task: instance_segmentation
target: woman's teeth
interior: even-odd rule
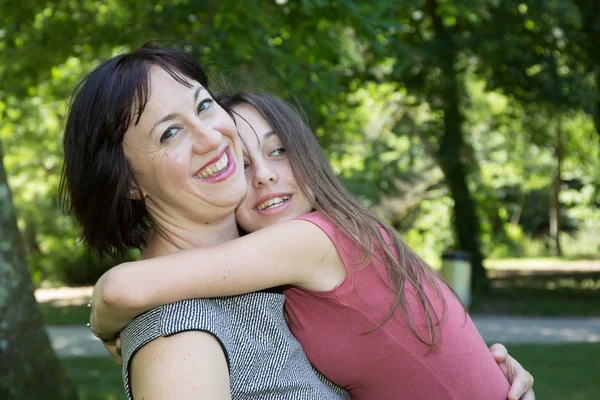
[[[228,159],[227,152],[224,152],[221,158],[216,162],[208,166],[196,175],[205,178],[212,176],[223,171],[227,167],[228,163]]]
[[[277,197],[266,201],[258,205],[256,208],[261,211],[266,209],[283,203],[289,200],[290,196],[280,196],[282,197]]]

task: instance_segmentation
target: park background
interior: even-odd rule
[[[441,264],[441,253],[450,248],[471,252],[474,297],[471,311],[477,315],[600,316],[600,4],[595,0],[408,0],[404,1],[298,0],[51,1],[31,0],[16,2],[1,0],[0,5],[0,373],[0,398],[75,398],[75,390],[81,399],[123,399],[119,370],[108,358],[55,358],[43,326],[84,324],[88,310],[82,305],[57,300],[36,303],[32,288],[92,285],[105,270],[121,260],[98,260],[79,240],[80,228],[58,203],[58,189],[62,166],[62,137],[70,93],[75,84],[100,61],[154,39],[185,41],[212,73],[215,87],[272,90],[302,108],[343,183],[364,203],[399,231],[406,241],[437,269]],[[539,399],[596,399],[600,391],[600,343],[507,345],[510,352],[534,375]]]

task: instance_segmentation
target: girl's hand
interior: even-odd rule
[[[500,368],[511,384],[511,388],[508,397],[509,400],[535,400],[535,395],[533,389],[534,377],[519,364],[518,362],[508,354],[506,347],[501,344],[495,344],[490,347],[490,351]]]
[[[102,343],[113,359],[118,365],[122,365],[121,344],[120,340],[120,336],[118,336],[116,340],[113,342],[102,342]]]

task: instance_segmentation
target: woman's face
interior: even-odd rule
[[[190,81],[190,88],[181,85],[162,69],[156,66],[151,68],[149,100],[138,123],[130,127],[125,134],[123,147],[138,186],[132,189],[132,198],[143,198],[152,217],[170,219],[180,217],[196,222],[209,223],[219,219],[233,211],[245,194],[246,186],[242,164],[242,148],[233,119],[212,98],[206,89],[196,81]]]
[[[234,111],[242,117],[235,115],[239,134],[245,143],[244,156],[245,171],[248,188],[246,196],[236,210],[236,219],[239,226],[247,232],[252,232],[281,221],[289,220],[301,215],[312,211],[312,205],[300,189],[292,170],[286,153],[277,134],[255,108],[247,103],[234,107]]]

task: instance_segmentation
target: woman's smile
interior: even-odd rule
[[[218,155],[209,161],[194,174],[194,177],[210,183],[214,183],[223,181],[234,174],[236,170],[236,163],[234,158],[232,157],[228,146],[220,151]]]

